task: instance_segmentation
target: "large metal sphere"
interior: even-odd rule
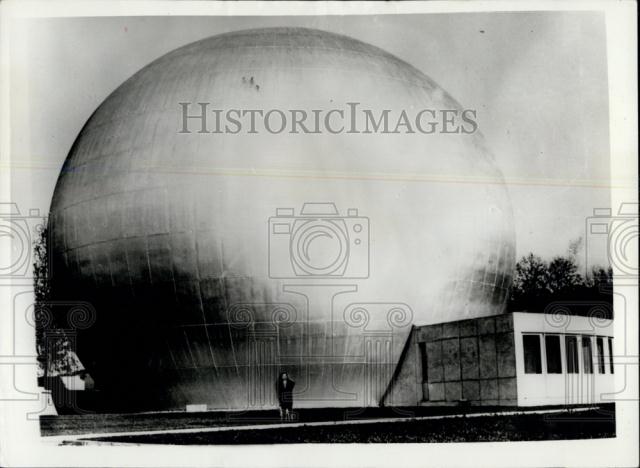
[[[345,109],[350,101],[375,112],[429,109],[460,109],[460,105],[423,73],[382,50],[350,38],[315,30],[281,28],[244,31],[216,36],[179,48],[143,68],[111,94],[90,118],[77,139],[62,169],[52,204],[55,296],[92,301],[98,312],[96,324],[79,337],[80,354],[106,398],[136,401],[167,409],[197,402],[220,408],[272,407],[275,375],[285,368],[297,382],[296,406],[353,406],[378,404],[400,357],[411,326],[500,313],[504,310],[514,263],[514,237],[509,199],[499,171],[479,134],[269,134],[183,134],[181,103],[208,102],[217,109]],[[297,250],[299,227],[292,226],[305,203],[333,202],[341,219],[328,224],[322,215],[314,215],[325,234],[327,252],[341,235],[345,250],[335,250],[340,268],[332,270],[331,260],[314,271],[290,260],[307,252]],[[295,214],[274,219],[278,208],[292,208]],[[313,276],[322,270],[325,280]]]

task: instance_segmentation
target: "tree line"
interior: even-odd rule
[[[611,267],[594,267],[585,275],[581,275],[576,262],[573,256],[557,256],[547,262],[538,256],[531,253],[519,260],[516,265],[510,297],[508,303],[508,311],[543,312],[553,308],[563,306],[571,313],[582,315],[589,314],[596,310],[610,319],[613,289],[613,272]]]

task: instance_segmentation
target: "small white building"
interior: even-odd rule
[[[613,329],[612,320],[580,316],[553,316],[531,313],[513,313],[517,384],[517,406],[588,404],[610,402],[614,391],[613,338]]]

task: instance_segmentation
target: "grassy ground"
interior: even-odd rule
[[[160,434],[111,436],[97,437],[90,440],[144,444],[261,444],[284,443],[347,443],[364,442],[381,443],[404,442],[466,442],[603,438],[615,436],[615,422],[612,404],[596,410],[546,414],[526,414],[452,418],[432,420],[357,424],[330,426],[281,427],[276,429],[236,430],[182,434]],[[250,413],[145,414],[133,415],[86,415],[82,416],[49,418],[43,426],[43,434],[118,432],[151,430],[196,428],[273,423],[276,413],[262,411]],[[372,408],[355,414],[336,409],[312,410],[300,410],[299,420],[308,422],[322,420],[340,421],[345,419],[362,419],[394,416],[407,416],[386,408]],[[460,408],[415,408],[417,413],[445,414],[459,412]],[[479,408],[483,413],[487,409]],[[471,409],[469,414],[477,410]]]
[[[316,443],[348,443],[451,442],[512,441],[603,438],[615,436],[615,421],[610,418],[604,418],[596,411],[585,411],[563,418],[557,415],[537,414],[477,417],[469,418],[465,417],[405,422],[373,423],[317,427],[300,427],[254,430],[232,430],[226,431],[183,434],[156,434],[140,436],[122,436],[97,438],[93,440],[142,444],[168,444],[191,445],[230,444]]]
[[[236,425],[271,424],[280,422],[278,410],[260,410],[256,411],[233,412],[217,411],[194,413],[176,412],[170,413],[106,414],[97,414],[46,416],[40,418],[41,433],[45,436],[53,435],[122,432],[200,428]],[[296,420],[300,422],[325,421],[339,421],[351,419],[366,419],[377,418],[422,416],[460,413],[460,407],[418,407],[401,409],[385,408],[346,409],[342,408],[304,409],[295,410]],[[470,412],[484,412],[496,410],[504,410],[504,408],[477,407],[466,410]]]

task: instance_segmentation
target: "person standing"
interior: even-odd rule
[[[295,385],[295,382],[289,378],[287,372],[282,372],[279,376],[276,383],[276,389],[280,410],[280,416],[281,420],[291,420],[292,416],[293,396],[292,392]]]

